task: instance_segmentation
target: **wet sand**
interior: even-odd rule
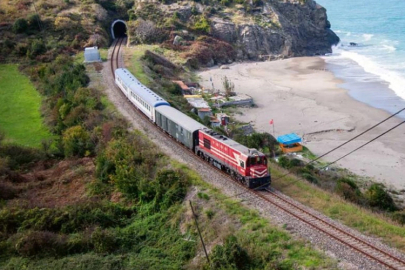
[[[214,68],[198,73],[201,78],[200,83],[206,88],[212,88],[211,79],[217,89],[223,90],[221,80],[225,75],[234,83],[236,92],[251,95],[257,108],[241,108],[237,110],[243,114],[234,114],[235,119],[244,122],[251,122],[257,131],[273,133],[273,127],[268,122],[273,119],[276,136],[288,133],[294,132],[303,137],[303,144],[316,154],[320,155],[348,140],[370,127],[389,116],[387,112],[371,107],[352,98],[348,95],[347,91],[338,86],[344,82],[335,77],[332,72],[328,71],[324,60],[319,57],[306,57],[266,62],[232,64],[229,69]],[[405,124],[338,162],[338,166],[345,168],[358,175],[370,177],[377,181],[399,189],[405,189]],[[326,161],[333,161],[384,132],[402,121],[397,118],[393,118],[376,128],[323,158]]]

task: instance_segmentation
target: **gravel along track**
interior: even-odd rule
[[[390,267],[384,265],[357,251],[349,246],[334,238],[315,228],[314,225],[310,225],[296,217],[304,215],[302,211],[304,210],[311,214],[309,218],[313,220],[316,219],[315,224],[326,222],[345,232],[349,232],[353,236],[366,242],[375,247],[404,261],[405,257],[402,253],[383,244],[375,238],[365,236],[356,231],[341,224],[297,202],[285,195],[277,191],[272,189],[270,193],[262,194],[264,193],[244,192],[248,190],[232,180],[208,164],[202,161],[192,153],[181,147],[158,130],[156,126],[138,112],[115,85],[112,69],[110,62],[106,62],[102,71],[105,84],[105,93],[118,110],[131,124],[136,129],[143,131],[154,143],[158,145],[165,154],[187,165],[198,173],[205,181],[222,190],[225,195],[232,196],[239,194],[235,199],[241,199],[242,203],[250,208],[258,210],[262,216],[269,219],[272,223],[283,227],[297,237],[305,239],[315,246],[324,251],[328,255],[339,261],[339,266],[343,269],[405,269],[405,264],[400,265],[392,262],[386,262]],[[299,206],[302,210],[295,210],[295,216],[282,210],[269,201],[277,201],[281,205],[294,205]],[[118,61],[120,67],[124,67],[122,54],[124,50],[120,50]],[[368,250],[365,254],[372,254],[377,251]],[[385,255],[380,255],[378,258],[382,260]],[[112,54],[112,48],[109,52],[109,58]],[[264,200],[261,196],[268,198]],[[283,199],[289,202],[284,201],[280,202]]]

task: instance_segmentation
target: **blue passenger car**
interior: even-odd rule
[[[123,68],[115,69],[115,81],[118,86],[128,99],[151,120],[155,123],[155,108],[162,106],[171,106],[168,102],[161,97],[145,86],[131,74],[128,70]]]

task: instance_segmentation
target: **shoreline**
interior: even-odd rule
[[[230,69],[213,68],[197,73],[202,78],[200,84],[207,88],[212,88],[210,78],[216,88],[222,90],[221,80],[225,75],[234,83],[236,92],[251,95],[257,108],[241,108],[237,110],[242,113],[233,115],[239,121],[251,123],[257,131],[273,133],[273,127],[268,123],[273,118],[276,136],[288,133],[294,132],[303,137],[303,145],[307,147],[318,156],[343,143],[370,127],[389,116],[388,112],[370,106],[351,97],[346,89],[340,88],[345,81],[336,77],[332,72],[327,69],[327,64],[322,57],[302,57],[266,62],[242,63],[229,65]],[[388,133],[382,137],[338,162],[337,166],[345,168],[358,175],[369,177],[390,187],[401,189],[405,188],[405,181],[400,181],[405,178],[405,145],[403,141],[405,130],[405,124]],[[324,157],[323,160],[331,162],[372,139],[399,123],[401,119],[395,117],[341,148]]]

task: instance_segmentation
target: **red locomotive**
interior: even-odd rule
[[[232,140],[209,129],[200,129],[198,136],[198,145],[196,144],[195,150],[196,154],[203,158],[216,167],[228,173],[250,188],[264,188],[270,186],[270,175],[267,168],[267,159],[265,155],[255,149],[250,149]]]

